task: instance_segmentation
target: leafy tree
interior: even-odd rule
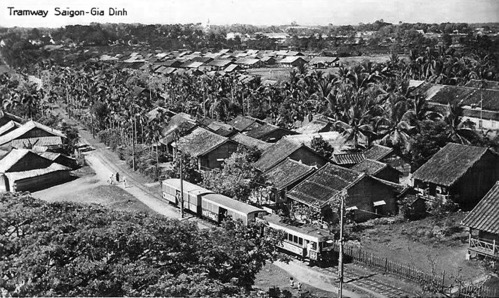
[[[314,137],[311,142],[311,148],[315,151],[323,156],[328,159],[330,159],[334,151],[334,148],[320,136],[318,137]]]
[[[270,229],[262,236],[262,224],[246,226],[240,221],[225,221],[221,227],[199,230],[195,224],[142,213],[116,212],[97,205],[82,205],[74,203],[47,203],[24,194],[5,194],[0,199],[0,267],[2,271],[0,290],[12,296],[205,296],[213,297],[227,295],[237,297],[245,297],[254,281],[256,273],[268,262],[277,258],[276,244],[283,239],[283,233]]]

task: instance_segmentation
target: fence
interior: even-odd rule
[[[457,297],[468,298],[479,297],[488,298],[499,297],[499,292],[498,290],[485,287],[467,286],[465,287],[459,287],[457,294],[456,292]]]
[[[445,271],[440,275],[438,275],[427,273],[413,266],[402,264],[377,256],[372,253],[366,252],[358,248],[349,246],[344,246],[344,254],[352,258],[354,262],[360,263],[379,270],[389,273],[394,274],[422,285],[430,285],[435,289],[443,289],[445,284]],[[336,244],[335,246],[336,250],[338,248]]]
[[[439,289],[448,293],[449,289],[445,287],[445,270],[440,274],[430,274],[410,265],[398,263],[362,250],[359,248],[345,245],[343,249],[344,255],[351,257],[353,261],[384,272],[394,274],[401,277],[415,282],[424,287],[435,290]],[[457,297],[468,298],[477,297],[482,297],[486,298],[499,297],[499,291],[483,286],[479,287],[472,285],[464,287],[460,287],[450,295]],[[340,250],[337,241],[334,245],[334,250],[338,251]]]

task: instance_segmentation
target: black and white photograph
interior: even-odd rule
[[[491,0],[108,0],[1,0],[0,5],[0,297],[96,297],[371,298],[427,297],[454,298],[499,298],[499,0]]]

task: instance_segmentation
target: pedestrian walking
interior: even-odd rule
[[[109,180],[109,184],[112,185],[114,180],[114,175],[112,172]]]
[[[126,177],[123,177],[123,182],[124,188],[128,188],[127,187]]]
[[[120,180],[119,181],[120,176],[119,178],[119,172],[117,172],[115,176],[116,176],[116,181],[119,182]]]
[[[302,286],[301,282],[298,282],[297,287],[299,292],[300,291],[301,291]]]
[[[294,288],[294,281],[293,277],[290,277],[290,284],[291,288]]]

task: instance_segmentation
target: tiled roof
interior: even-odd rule
[[[325,129],[328,129],[332,124],[331,122],[325,119],[314,119],[314,120],[303,126],[295,130],[299,133],[304,134],[316,133],[320,132]]]
[[[463,220],[461,224],[468,227],[495,234],[499,234],[499,180],[480,201],[473,209]]]
[[[341,165],[353,165],[359,163],[365,159],[365,157],[363,153],[344,153],[342,154],[333,154],[332,158],[331,158],[336,164]]]
[[[229,122],[227,123],[240,131],[248,130],[246,129],[250,128],[257,127],[261,125],[262,124],[259,124],[257,119],[251,117],[240,115],[238,115],[238,116]]]
[[[499,81],[481,80],[471,80],[463,86],[467,87],[476,88],[492,89],[499,90]]]
[[[195,127],[196,127],[195,119],[194,119],[189,115],[185,113],[179,113],[171,117],[166,128],[162,131],[162,136],[167,136],[172,133],[180,127],[184,129],[189,130]]]
[[[285,139],[281,139],[276,143],[271,146],[265,151],[263,153],[259,160],[253,165],[258,169],[264,172],[268,170],[286,158],[304,145],[291,142]]]
[[[272,132],[283,128],[278,127],[278,126],[266,123],[249,131],[247,133],[248,136],[259,139],[264,137],[268,134]]]
[[[451,186],[471,168],[488,150],[487,148],[451,143],[449,143],[441,149],[429,160],[413,173],[413,178],[424,182],[428,182],[444,186]]]
[[[272,146],[272,144],[256,139],[240,133],[238,133],[231,137],[231,139],[239,144],[240,144],[247,147],[255,147],[260,150],[263,151]]]
[[[375,175],[388,166],[387,165],[387,164],[377,161],[368,159],[364,159],[364,160],[353,166],[351,169],[359,172],[363,172],[369,175]]]
[[[309,174],[311,174],[316,168],[312,166],[309,166],[297,161],[295,161],[287,157],[285,160],[275,166],[265,173],[268,178],[273,184],[276,189],[281,190],[296,182]]]
[[[221,136],[206,129],[199,127],[193,131],[189,134],[181,138],[180,139],[177,145],[179,149],[183,152],[188,154],[193,157],[202,156],[218,147],[229,140],[228,138]]]
[[[369,159],[378,161],[382,159],[393,152],[392,148],[376,144],[375,143],[372,147],[364,151],[363,153],[366,159]]]
[[[302,203],[307,204],[319,203],[321,205],[325,203],[338,194],[344,189],[348,188],[360,180],[365,174],[361,173],[329,163],[328,163],[293,188],[287,193],[289,197]]]

